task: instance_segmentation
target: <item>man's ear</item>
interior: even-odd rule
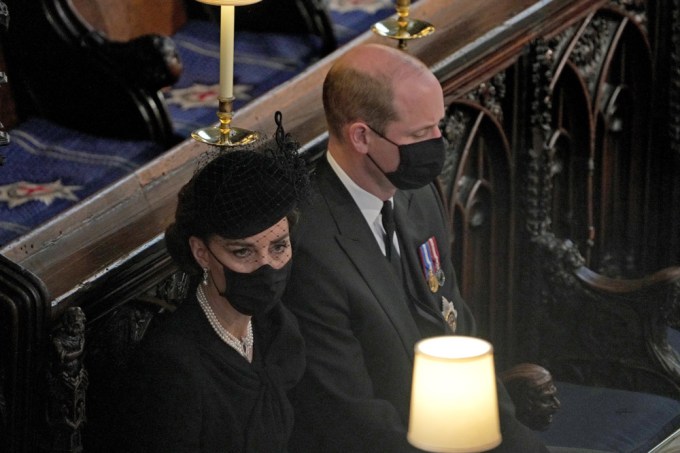
[[[194,236],[189,237],[189,244],[194,258],[198,264],[202,268],[207,268],[209,263],[209,259],[208,255],[210,252],[207,248],[207,246],[202,239]]]
[[[362,154],[367,154],[369,150],[369,145],[372,138],[369,135],[369,128],[364,122],[354,122],[347,126],[348,139],[353,148],[358,152]]]

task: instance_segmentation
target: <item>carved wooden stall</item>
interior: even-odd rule
[[[464,296],[474,305],[485,332],[512,363],[522,359],[546,364],[560,378],[678,396],[678,357],[666,344],[666,328],[677,309],[680,262],[676,238],[680,230],[673,207],[678,203],[678,155],[672,149],[667,121],[669,108],[662,95],[668,74],[663,74],[665,43],[659,38],[670,34],[660,17],[671,12],[666,5],[640,2],[610,2],[566,27],[559,26],[531,42],[513,64],[487,77],[473,90],[444,84],[450,100],[444,131],[450,143],[449,163],[441,178],[450,203],[454,235],[453,245]]]
[[[443,84],[448,110],[441,128],[448,142],[447,161],[439,182],[450,209],[454,252],[462,293],[475,311],[483,335],[494,343],[500,370],[527,359],[545,366],[560,380],[663,394],[680,400],[680,361],[667,342],[666,328],[679,320],[680,274],[680,216],[673,207],[680,205],[679,60],[677,48],[680,1],[534,0],[420,0],[411,14],[436,24],[437,32],[431,37],[410,43],[407,50],[427,62]],[[92,198],[0,250],[3,305],[0,380],[0,444],[12,451],[87,451],[86,414],[97,398],[86,399],[88,389],[101,385],[101,359],[119,364],[160,309],[171,309],[181,282],[164,250],[162,232],[173,217],[176,193],[189,178],[206,147],[188,140]],[[344,49],[340,48],[285,85],[250,103],[235,117],[242,127],[272,133],[274,111],[282,110],[288,130],[301,142],[311,159],[324,145],[324,124],[320,99],[321,83],[330,64]],[[350,44],[386,41],[368,32]],[[61,394],[63,413],[48,410]],[[82,331],[80,310],[88,320]]]
[[[532,327],[523,343],[523,352],[542,361],[564,379],[680,397],[680,358],[667,342],[667,327],[675,324],[680,294],[680,271],[676,241],[679,231],[677,222],[669,221],[677,204],[678,156],[669,145],[670,132],[663,111],[669,108],[663,97],[666,62],[659,53],[662,42],[652,42],[670,31],[653,22],[662,15],[678,13],[661,4],[627,4],[623,2],[612,4],[553,39],[537,41],[533,47],[535,95],[530,112],[533,135],[526,162],[527,190],[523,195],[530,254],[525,262],[524,294],[531,296],[526,325]],[[545,339],[539,344],[532,343],[532,338]]]

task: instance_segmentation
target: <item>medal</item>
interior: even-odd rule
[[[435,274],[434,273],[430,273],[427,280],[428,281],[428,285],[430,289],[433,293],[437,292],[439,288],[439,282]]]
[[[435,236],[432,236],[424,243],[419,246],[419,253],[423,270],[424,277],[429,288],[432,293],[436,293],[443,285],[445,281],[445,276],[441,266],[438,249]]]
[[[441,266],[440,258],[436,240],[434,236],[427,240],[429,241],[433,265],[435,275],[438,281],[440,287],[444,285],[445,279],[445,275]]]
[[[446,298],[442,296],[442,315],[444,319],[447,324],[451,329],[452,333],[455,333],[457,325],[457,312],[452,302],[447,300]]]

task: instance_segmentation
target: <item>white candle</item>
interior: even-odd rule
[[[234,5],[221,5],[221,12],[220,49],[220,78],[219,82],[220,88],[219,95],[220,99],[228,99],[233,97],[233,78],[234,56],[234,33],[235,11]]]

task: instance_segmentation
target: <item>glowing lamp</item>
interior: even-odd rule
[[[492,449],[501,443],[500,427],[492,344],[477,338],[461,336],[444,336],[425,339],[416,344],[408,435],[408,441],[417,448],[433,452],[478,452]]]

